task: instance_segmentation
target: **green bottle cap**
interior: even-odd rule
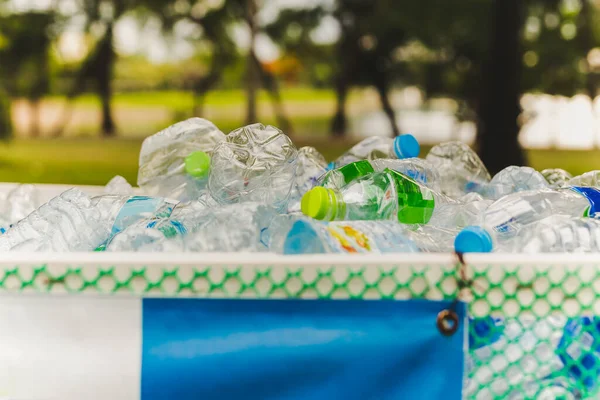
[[[207,176],[210,169],[210,165],[211,161],[210,156],[206,153],[202,151],[195,151],[187,156],[184,161],[186,173],[194,177],[198,178],[202,178]]]
[[[328,220],[335,218],[337,211],[337,204],[335,192],[333,190],[322,187],[315,187],[303,195],[301,202],[301,211],[308,216],[320,220],[324,220],[329,216]]]

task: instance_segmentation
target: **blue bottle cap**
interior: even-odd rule
[[[417,140],[413,135],[409,134],[403,134],[394,138],[393,148],[394,152],[398,159],[402,159],[409,158],[418,157],[420,150],[420,146]]]
[[[454,243],[455,251],[459,253],[471,253],[475,252],[486,253],[491,252],[493,247],[492,239],[489,233],[483,228],[476,226],[470,226],[463,229],[456,237]]]

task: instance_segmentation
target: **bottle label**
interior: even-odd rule
[[[344,222],[330,222],[324,227],[325,233],[322,237],[327,243],[332,252],[343,253],[399,252],[417,252],[418,250],[415,244],[406,237],[404,233],[404,229],[400,225],[380,223],[374,224],[360,221]]]
[[[104,251],[115,235],[127,227],[140,220],[145,219],[154,219],[166,218],[170,216],[177,202],[173,200],[158,197],[138,196],[133,196],[123,205],[113,224],[109,238],[94,250],[97,251]]]
[[[590,205],[589,209],[586,212],[587,216],[594,218],[599,211],[600,213],[600,189],[593,187],[572,187],[571,189],[583,195],[589,201]]]

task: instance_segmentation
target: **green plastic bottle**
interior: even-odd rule
[[[397,219],[400,223],[411,224],[425,224],[431,219],[436,203],[443,203],[447,201],[446,197],[429,189],[410,178],[398,172],[386,168],[383,172],[375,172],[361,177],[338,189],[323,187],[316,187],[307,192],[302,198],[301,209],[305,215],[320,220],[378,220]]]
[[[327,172],[318,180],[317,185],[320,186],[331,189],[339,189],[356,179],[365,176],[374,172],[374,168],[368,160],[361,160],[346,165],[342,167],[331,170]]]

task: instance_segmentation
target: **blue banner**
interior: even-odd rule
[[[455,304],[460,323],[458,331],[450,337],[442,336],[435,325],[438,312],[449,307],[450,302],[418,300],[400,301],[316,300],[244,300],[160,299],[143,299],[143,332],[141,400],[171,399],[362,399],[462,399],[465,340],[465,304]]]

